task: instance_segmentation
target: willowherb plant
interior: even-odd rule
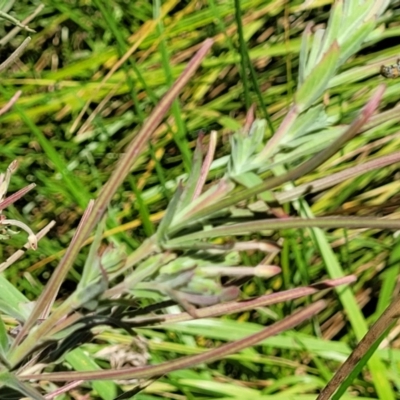
[[[262,263],[257,266],[238,266],[238,250],[251,249],[276,253],[280,249],[262,241],[245,242],[228,240],[224,245],[218,245],[205,239],[216,237],[231,237],[251,232],[292,227],[323,226],[349,226],[349,219],[329,219],[305,220],[290,218],[281,220],[271,219],[251,221],[233,224],[228,216],[221,222],[212,222],[215,214],[199,217],[205,204],[213,205],[216,200],[223,198],[232,190],[241,164],[249,171],[243,160],[251,156],[258,146],[246,143],[246,136],[255,132],[262,123],[249,116],[250,128],[235,135],[244,135],[243,139],[233,138],[238,146],[229,163],[230,167],[225,176],[205,191],[203,185],[211,163],[210,154],[215,141],[211,140],[208,151],[203,160],[202,139],[198,141],[192,172],[185,185],[181,185],[170,204],[156,234],[130,255],[125,255],[121,249],[110,246],[99,253],[103,223],[99,224],[84,267],[82,278],[75,291],[66,300],[59,304],[54,303],[55,292],[53,282],[65,266],[70,252],[77,246],[79,236],[94,212],[95,204],[90,204],[67,252],[42,295],[28,314],[20,319],[22,327],[14,339],[8,337],[2,349],[6,362],[0,376],[4,385],[11,387],[32,398],[42,398],[41,389],[28,385],[22,381],[42,379],[53,381],[98,380],[116,380],[120,382],[128,380],[158,376],[174,370],[217,359],[248,346],[253,345],[271,335],[294,326],[320,311],[326,305],[321,300],[266,328],[262,332],[199,355],[186,357],[160,365],[125,368],[121,370],[110,370],[86,372],[52,372],[61,361],[85,342],[92,340],[94,327],[99,334],[101,326],[117,326],[132,334],[135,327],[222,315],[268,305],[279,301],[292,299],[353,281],[354,277],[331,280],[307,287],[289,290],[276,296],[268,295],[241,303],[234,300],[239,294],[238,287],[221,285],[220,276],[272,276],[280,270],[277,266]],[[150,292],[159,294],[148,315],[143,311],[131,311],[130,298],[137,296],[146,296]],[[154,311],[164,308],[166,298],[180,304],[187,312],[180,315],[154,315]],[[372,112],[379,98],[374,98],[360,118],[364,121]],[[356,218],[353,226],[364,226],[368,223]],[[69,390],[70,385],[55,389],[55,393]],[[386,221],[376,220],[376,226],[387,227]],[[115,278],[123,278],[119,283],[115,283]],[[400,225],[394,220],[393,227]],[[86,355],[80,351],[80,358]],[[208,229],[200,229],[208,224]],[[37,320],[32,318],[37,313]],[[47,373],[38,374],[42,370]]]
[[[246,164],[245,160],[257,151],[257,143],[247,143],[255,138],[260,142],[260,130],[257,137],[252,135],[260,122],[254,124],[250,115],[250,128],[236,134],[237,150],[230,163],[231,167],[223,178],[205,191],[204,186],[211,163],[215,140],[210,141],[208,151],[204,157],[202,138],[198,141],[192,172],[186,183],[177,190],[155,235],[147,240],[133,254],[127,255],[121,249],[110,246],[99,252],[104,222],[99,224],[84,267],[82,277],[75,291],[61,303],[54,303],[58,289],[73,261],[73,253],[78,251],[91,226],[98,222],[99,211],[111,198],[117,181],[123,179],[119,170],[128,171],[132,159],[128,155],[122,160],[97,201],[89,204],[70,246],[42,294],[33,305],[5,281],[6,291],[0,293],[0,309],[20,323],[20,328],[8,334],[4,324],[0,324],[1,384],[31,398],[43,399],[42,388],[23,382],[41,377],[37,372],[52,372],[46,379],[67,381],[77,379],[73,372],[53,372],[60,363],[87,341],[92,341],[94,327],[98,333],[100,326],[117,326],[132,334],[135,327],[172,321],[178,316],[181,320],[227,314],[298,297],[353,281],[353,277],[323,282],[317,285],[280,293],[279,299],[267,296],[241,303],[235,301],[239,294],[238,286],[222,286],[220,276],[240,277],[249,276],[271,277],[280,271],[277,266],[263,263],[255,267],[239,265],[238,251],[255,250],[276,253],[279,247],[260,241],[244,242],[229,240],[221,246],[202,240],[187,240],[177,227],[188,221],[187,229],[192,230],[190,220],[198,221],[197,216],[204,206],[224,197],[234,188],[236,176]],[[129,380],[146,377],[150,378],[177,369],[213,360],[253,344],[275,333],[292,327],[309,318],[325,306],[324,302],[319,301],[252,336],[197,356],[186,357],[160,365],[125,368],[121,370],[90,371],[80,376],[78,380]],[[154,120],[160,120],[160,113],[164,113],[174,97],[169,92],[160,106],[149,119],[150,131],[145,128],[129,147],[138,155],[138,147],[156,126]],[[171,91],[175,95],[189,78],[212,44],[208,40]],[[146,297],[151,291],[156,302],[146,316],[145,310],[137,312],[131,310],[131,298],[137,296]],[[153,315],[154,311],[164,308],[166,299],[181,305],[188,312],[180,315]],[[10,297],[10,293],[19,298],[5,305],[6,296]],[[69,390],[70,385],[55,390],[54,394]],[[224,223],[217,223],[223,229],[234,226]],[[216,227],[213,222],[214,228],[209,231],[211,238]],[[94,387],[98,392],[101,388],[94,382]],[[6,175],[3,182],[8,182],[10,175]],[[243,233],[250,228],[238,229]],[[81,352],[79,357],[84,358],[85,354]]]

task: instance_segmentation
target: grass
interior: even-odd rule
[[[129,255],[156,232],[181,178],[192,172],[197,135],[204,130],[207,145],[211,130],[218,130],[217,161],[210,170],[208,184],[222,176],[230,149],[227,136],[243,125],[247,109],[256,102],[258,116],[266,118],[265,137],[270,138],[274,132],[283,132],[280,142],[270,148],[273,155],[257,173],[236,179],[249,189],[266,179],[283,174],[334,142],[383,82],[387,86],[377,111],[362,128],[362,133],[342,145],[339,151],[317,168],[295,179],[295,187],[345,171],[367,161],[395,153],[399,143],[396,106],[400,80],[386,80],[379,75],[380,66],[394,64],[399,51],[394,38],[398,36],[397,7],[394,3],[380,16],[360,48],[341,60],[345,47],[333,48],[319,72],[320,93],[310,96],[317,83],[311,80],[297,91],[297,82],[307,80],[307,69],[317,66],[317,45],[310,40],[309,64],[303,65],[305,53],[301,38],[309,23],[325,24],[333,13],[330,1],[300,2],[265,1],[219,2],[155,2],[152,8],[147,2],[86,2],[77,8],[68,2],[48,0],[41,14],[28,25],[37,31],[21,59],[3,73],[0,88],[2,107],[20,88],[23,94],[11,111],[0,117],[2,125],[0,170],[4,171],[12,160],[18,159],[21,166],[10,182],[10,193],[33,181],[38,186],[6,212],[7,218],[23,220],[37,232],[54,218],[57,226],[39,242],[39,252],[29,252],[5,272],[5,277],[29,300],[37,299],[70,241],[89,199],[96,198],[132,139],[136,136],[147,117],[180,74],[203,40],[211,36],[216,43],[152,137],[109,204],[104,235],[118,248],[123,245]],[[324,296],[329,305],[309,322],[223,359],[172,372],[157,380],[144,381],[135,398],[208,398],[313,399],[396,293],[398,238],[392,231],[379,229],[270,229],[263,235],[246,232],[240,238],[245,241],[266,239],[279,242],[284,248],[268,261],[282,267],[282,274],[267,280],[256,276],[241,285],[243,299],[308,285],[324,278],[355,274],[358,280],[348,288]],[[122,365],[158,364],[186,355],[202,354],[206,349],[248,337],[306,304],[313,304],[321,295],[311,294],[307,297],[224,316],[134,329],[145,344],[137,356]],[[390,163],[292,201],[275,209],[276,215],[322,216],[329,215],[385,216],[396,220],[398,211],[397,163]],[[393,337],[392,342],[377,351],[362,374],[357,376],[344,400],[356,392],[360,398],[397,399],[399,383],[397,375],[400,354]],[[121,330],[95,327],[96,338],[67,353],[63,365],[77,371],[109,368],[112,362],[100,352],[113,345],[123,347],[125,356],[138,353],[132,338]],[[90,392],[90,398],[113,399],[121,391],[138,390],[133,379],[128,382],[92,381],[57,397],[67,399]],[[86,246],[74,263],[61,287],[60,299],[73,292],[81,278],[88,253]],[[257,265],[263,257],[260,251],[238,251],[239,265]],[[4,260],[25,242],[24,234],[13,236],[0,250]],[[143,289],[136,292],[137,306],[144,307],[161,298]],[[15,3],[11,14],[21,20],[34,11],[32,4]],[[27,35],[23,30],[3,48],[9,55]],[[286,119],[294,98],[304,113],[290,121]],[[56,383],[39,387],[44,394],[56,390]],[[11,23],[4,23],[0,36],[11,30]],[[179,308],[172,305],[165,312],[173,315]],[[5,320],[6,327],[15,325],[15,319]],[[119,60],[127,54],[131,55],[117,68]],[[282,192],[295,188],[288,182]],[[241,195],[238,189],[227,201]],[[316,102],[321,109],[309,107]]]

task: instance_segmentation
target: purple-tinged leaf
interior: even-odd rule
[[[319,292],[323,290],[329,290],[339,286],[349,284],[356,281],[356,277],[353,275],[348,276],[335,279],[330,279],[307,286],[288,290],[262,296],[252,299],[237,302],[237,301],[217,305],[197,310],[198,318],[210,318],[253,310],[259,307],[267,307],[275,304],[284,302],[311,295]],[[176,314],[167,315],[135,318],[134,320],[138,325],[143,326],[150,325],[156,323],[172,323],[192,320],[188,314],[182,313],[178,315]]]

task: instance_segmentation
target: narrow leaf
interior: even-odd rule
[[[306,109],[314,103],[323,93],[326,89],[331,78],[333,77],[337,67],[340,54],[340,49],[337,42],[334,41],[319,63],[313,68],[312,72],[306,78],[302,86],[298,90],[296,96],[296,104],[300,112]]]

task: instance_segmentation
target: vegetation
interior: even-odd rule
[[[2,55],[0,91],[1,149],[0,203],[2,231],[0,291],[0,398],[67,399],[244,399],[400,398],[398,371],[400,353],[396,348],[397,287],[399,240],[397,164],[400,160],[397,97],[398,90],[396,37],[398,28],[396,3],[376,0],[350,1],[191,1],[143,2],[88,0],[78,2],[49,0],[42,5],[9,1],[0,2]],[[334,373],[369,330],[369,334],[332,381]]]

